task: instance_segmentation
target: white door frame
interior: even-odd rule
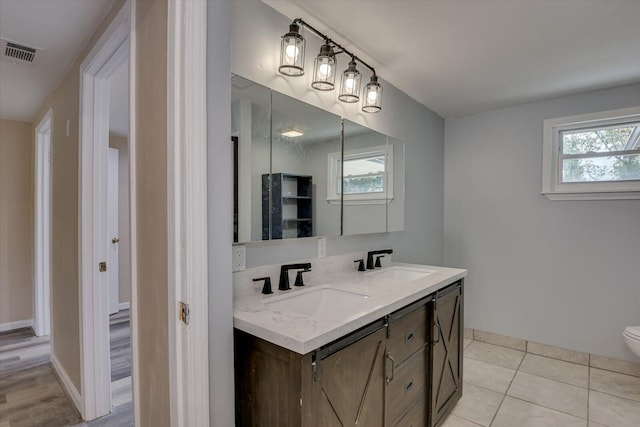
[[[50,335],[51,327],[50,304],[51,230],[51,139],[53,112],[50,108],[35,129],[35,211],[34,215],[35,221],[35,243],[34,309],[34,329],[36,336],[43,336]]]
[[[169,352],[171,419],[171,426],[209,426],[208,302],[207,227],[207,123],[206,113],[207,2],[203,0],[169,1],[168,20],[168,109],[167,138],[168,220],[169,326]],[[190,323],[185,325],[176,316],[178,301],[186,302],[190,308]]]
[[[99,270],[99,263],[107,260],[108,237],[107,230],[107,155],[109,132],[109,79],[115,71],[130,55],[130,44],[134,33],[132,15],[132,0],[127,0],[80,66],[80,93],[79,218],[80,317],[81,383],[82,396],[80,412],[86,421],[111,413],[111,393],[108,300],[108,274]],[[138,415],[137,356],[137,312],[135,300],[137,283],[133,275],[132,282],[131,326],[132,354],[132,374],[134,386],[134,413]],[[132,204],[130,213],[131,229],[135,233],[135,204]],[[128,146],[130,152],[134,152],[134,139],[131,132]],[[130,108],[130,124],[135,122],[134,108]],[[131,239],[131,254],[135,254],[135,239]],[[131,80],[130,93],[136,92]],[[136,256],[132,256],[132,272]],[[129,67],[134,68],[133,56]]]

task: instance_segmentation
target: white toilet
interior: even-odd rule
[[[626,327],[623,333],[623,338],[626,344],[631,350],[635,354],[640,358],[640,326],[630,326]]]

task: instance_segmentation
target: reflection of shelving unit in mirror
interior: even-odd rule
[[[312,176],[281,173],[271,174],[272,184],[271,234],[271,239],[295,238],[300,237],[311,237],[313,228],[312,211]],[[268,218],[269,206],[269,174],[262,174],[262,196],[263,240],[267,240],[269,236]]]

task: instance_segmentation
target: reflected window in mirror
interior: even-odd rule
[[[393,199],[393,147],[386,145],[353,150],[345,151],[343,160],[341,160],[341,152],[331,153],[328,160],[329,179],[328,186],[332,191],[328,200],[339,204],[343,191],[345,204],[384,204]]]

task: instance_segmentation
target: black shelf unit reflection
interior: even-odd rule
[[[271,239],[278,239],[298,237],[311,237],[313,232],[312,191],[312,176],[283,173],[262,174],[262,240],[269,240],[269,182],[271,176]]]

